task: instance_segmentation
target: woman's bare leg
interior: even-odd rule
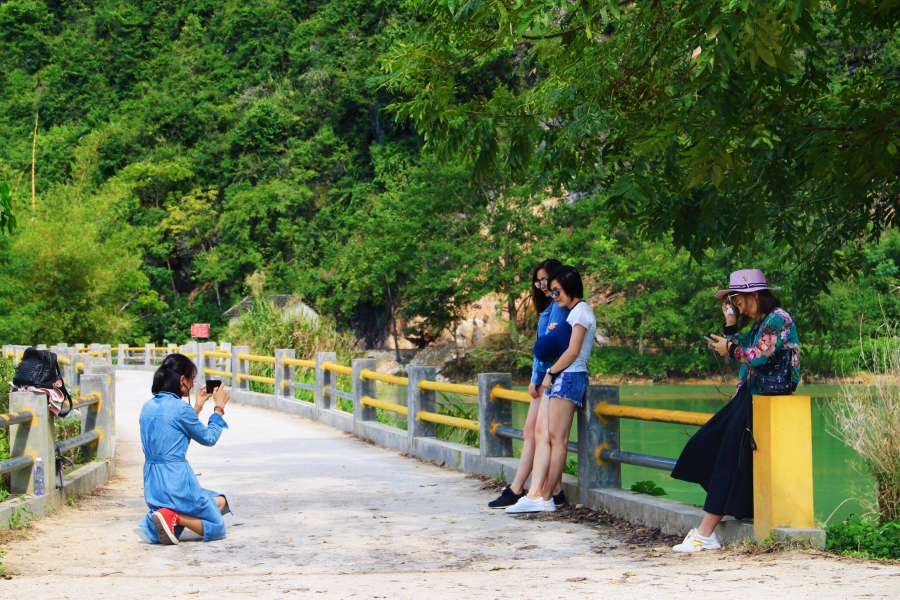
[[[204,536],[204,531],[202,522],[200,519],[179,513],[179,524],[200,536]],[[218,496],[214,498],[220,513],[225,506],[226,501],[224,496]]]
[[[541,402],[541,398],[531,401],[523,430],[524,440],[515,478],[510,485],[510,489],[517,494],[521,494],[528,479],[531,474],[535,450],[535,427]]]
[[[559,398],[552,398],[549,402],[549,429],[550,453],[546,477],[543,483],[542,496],[544,500],[550,500],[561,479],[567,458],[569,435],[576,408],[575,404],[565,399]]]
[[[535,451],[532,470],[532,480],[528,496],[531,500],[541,498],[541,491],[547,476],[550,461],[549,410],[549,403],[546,393],[541,398],[539,410],[535,426]]]
[[[717,525],[721,522],[725,515],[717,515],[706,513],[700,525],[698,526],[697,530],[703,537],[709,537],[714,531]]]

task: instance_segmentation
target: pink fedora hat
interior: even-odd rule
[[[733,293],[749,293],[761,290],[781,290],[781,287],[770,287],[763,272],[758,269],[748,269],[733,272],[730,276],[729,289],[718,291],[715,295],[717,299],[722,299],[726,296]]]

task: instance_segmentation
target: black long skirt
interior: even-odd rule
[[[733,398],[691,437],[682,452],[672,473],[672,478],[699,484],[708,492],[704,507],[705,512],[718,515],[730,515],[738,519],[753,517],[753,449],[755,445],[752,435],[752,396],[748,384],[744,384],[737,392]]]

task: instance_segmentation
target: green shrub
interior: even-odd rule
[[[890,521],[880,524],[876,521],[862,519],[852,516],[840,524],[828,526],[826,548],[830,551],[841,554],[851,554],[876,559],[900,559],[900,522]]]

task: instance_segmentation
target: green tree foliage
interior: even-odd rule
[[[600,195],[611,218],[648,238],[667,237],[701,263],[710,249],[749,247],[761,236],[771,240],[803,275],[795,284],[809,323],[824,327],[824,317],[812,302],[830,282],[858,266],[855,241],[877,235],[893,222],[897,207],[897,44],[893,34],[900,12],[894,3],[745,0],[717,2],[587,0],[576,5],[556,0],[525,2],[459,2],[455,0],[416,0],[410,3],[421,13],[423,25],[385,61],[391,87],[411,96],[399,105],[401,115],[413,119],[429,144],[446,157],[462,153],[484,174],[502,163],[535,174],[535,184]],[[471,84],[475,73],[487,75],[478,87]]]

